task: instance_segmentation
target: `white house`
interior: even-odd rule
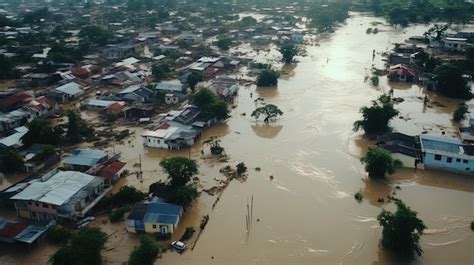
[[[466,38],[462,38],[446,37],[444,40],[444,44],[443,48],[446,50],[455,51],[464,51],[467,43],[467,39]]]
[[[171,105],[171,104],[175,104],[179,102],[179,98],[176,94],[170,93],[169,93],[165,95],[165,103]]]

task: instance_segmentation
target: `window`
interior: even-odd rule
[[[466,171],[470,171],[470,168],[466,168]]]
[[[434,156],[434,159],[439,161],[440,159],[441,161],[442,156],[437,154]]]
[[[154,224],[152,225],[153,229],[156,229],[158,227],[156,226],[158,225]]]
[[[49,205],[44,203],[43,204],[43,208],[49,208]]]
[[[452,163],[452,157],[447,157],[446,162],[448,163]]]
[[[467,165],[468,162],[469,161],[464,159],[463,162],[464,163],[466,163]]]
[[[148,137],[148,142],[151,143],[151,139],[149,138]]]
[[[32,205],[32,202],[30,201],[29,200],[28,205]]]
[[[36,201],[35,206],[39,207],[40,206],[39,203],[38,204]]]
[[[461,159],[457,158],[459,159],[456,159],[456,162],[461,162]]]

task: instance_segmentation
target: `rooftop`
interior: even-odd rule
[[[160,201],[153,201],[145,203],[137,203],[132,210],[127,220],[142,220],[148,223],[173,224],[177,224],[182,211],[182,207],[178,205],[168,203]]]
[[[107,157],[107,153],[105,151],[92,149],[75,149],[69,156],[64,159],[63,163],[65,164],[78,165],[89,166],[93,166],[97,164],[100,160],[106,157]]]

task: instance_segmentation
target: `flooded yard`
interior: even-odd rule
[[[366,29],[372,26],[371,22],[385,22],[381,19],[353,13],[351,18],[333,34],[317,37],[317,45],[307,45],[305,57],[300,57],[296,67],[287,67],[276,88],[241,87],[228,123],[206,130],[201,139],[214,135],[222,137],[222,144],[230,159],[226,164],[204,156],[200,150],[210,151],[198,144],[189,151],[173,152],[165,150],[144,149],[141,138],[142,128],[134,128],[132,136],[120,144],[108,147],[108,152],[120,152],[130,172],[137,171],[140,156],[143,172],[142,180],[131,174],[116,186],[132,185],[147,192],[150,183],[166,179],[159,166],[160,158],[178,155],[198,159],[200,166],[199,180],[202,188],[209,188],[216,185],[216,179],[224,179],[218,170],[228,164],[233,165],[243,161],[249,169],[247,182],[233,181],[223,193],[218,203],[212,208],[216,198],[203,192],[191,211],[184,217],[175,236],[179,238],[187,226],[198,227],[202,215],[209,214],[210,221],[193,249],[181,254],[174,252],[165,253],[156,263],[169,265],[246,264],[360,264],[386,265],[399,263],[379,250],[378,244],[382,231],[376,219],[383,206],[393,210],[392,205],[384,205],[377,200],[393,194],[419,213],[428,228],[420,241],[425,254],[412,264],[470,264],[474,261],[473,250],[474,238],[469,226],[474,217],[474,182],[471,177],[439,172],[405,169],[400,170],[386,181],[369,181],[359,159],[371,142],[351,130],[353,122],[361,117],[358,109],[393,88],[395,97],[403,98],[404,102],[394,105],[401,113],[392,123],[394,130],[411,135],[426,131],[436,134],[456,135],[457,128],[451,121],[451,113],[459,101],[426,92],[416,85],[388,84],[386,78],[381,78],[379,86],[374,87],[363,80],[373,65],[378,68],[384,67],[381,54],[411,36],[420,35],[428,28],[425,24],[402,29],[379,25],[379,34],[365,34]],[[131,250],[137,243],[136,236],[125,233],[125,223],[101,225],[101,219],[94,222],[111,236],[102,255],[108,264],[120,264],[126,261]],[[46,261],[53,251],[46,245],[28,252],[28,258],[0,251],[0,264],[35,264],[39,261]],[[284,113],[281,119],[269,124],[255,121],[250,115],[256,106],[254,100],[260,96],[265,102],[277,105]],[[254,202],[250,230],[246,229],[247,204],[252,197]],[[261,51],[251,57],[278,60],[274,52]],[[352,196],[360,189],[364,195],[363,203],[357,203]],[[422,106],[425,93],[431,101],[427,106]],[[473,101],[467,103],[474,110]],[[377,55],[372,59],[374,48]]]

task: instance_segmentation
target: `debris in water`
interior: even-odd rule
[[[275,178],[273,177],[275,176],[271,175],[269,176],[270,180],[273,180]]]
[[[261,171],[261,168],[260,167],[256,167],[255,170],[255,171],[259,172],[257,171]]]

